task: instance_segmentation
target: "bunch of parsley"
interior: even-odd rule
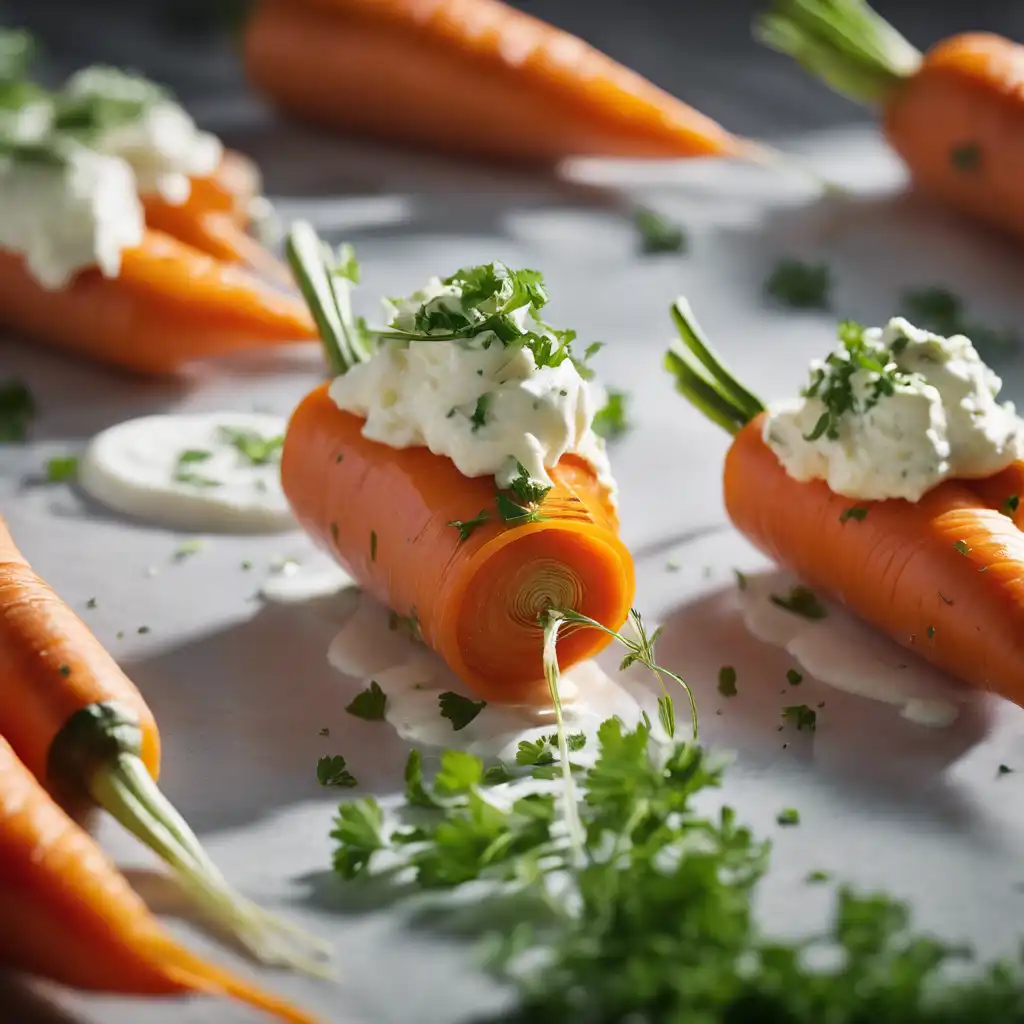
[[[722,770],[697,743],[655,744],[648,722],[630,731],[614,718],[601,725],[596,762],[578,777],[578,815],[585,836],[584,859],[577,859],[557,818],[554,795],[538,791],[503,803],[487,793],[488,776],[480,759],[459,751],[446,751],[432,786],[425,783],[420,756],[414,751],[406,773],[406,807],[419,816],[416,824],[386,833],[382,809],[371,797],[341,805],[334,831],[336,871],[348,878],[370,872],[380,851],[390,849],[424,889],[451,888],[483,877],[494,883],[478,908],[480,920],[502,920],[489,936],[493,970],[520,989],[519,1005],[504,1021],[661,1024],[940,1024],[1024,1021],[1024,988],[1017,968],[999,964],[968,980],[950,980],[946,969],[969,954],[912,933],[906,907],[886,897],[839,890],[832,925],[825,933],[797,943],[766,939],[755,923],[751,903],[769,862],[769,849],[725,807],[712,817],[697,806],[697,797],[720,785]],[[520,908],[510,925],[510,906]]]

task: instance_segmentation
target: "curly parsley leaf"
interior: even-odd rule
[[[487,705],[487,701],[476,701],[452,691],[445,691],[439,695],[440,715],[451,722],[454,731],[460,731],[468,726],[480,713]]]
[[[368,721],[384,721],[387,698],[384,692],[376,681],[371,681],[369,687],[358,693],[345,708],[346,712],[355,717]]]
[[[458,532],[460,541],[466,541],[476,529],[485,524],[490,519],[490,514],[487,509],[482,509],[474,518],[465,521],[459,520],[449,521],[446,525],[456,528]]]
[[[349,788],[354,787],[358,784],[356,779],[348,770],[345,758],[340,755],[329,755],[318,758],[316,771],[318,782],[325,787],[336,787]]]
[[[687,235],[681,224],[646,207],[638,207],[635,212],[635,223],[639,236],[641,253],[647,255],[685,252],[687,248]]]
[[[606,440],[614,440],[620,437],[630,429],[627,411],[628,395],[624,392],[616,390],[608,390],[606,404],[595,414],[592,424],[592,430]]]
[[[823,263],[810,263],[787,257],[779,261],[765,281],[765,292],[769,297],[782,305],[797,309],[828,309],[831,301],[832,275],[827,265]]]
[[[827,609],[814,592],[803,585],[798,585],[793,587],[788,595],[784,596],[773,594],[769,596],[772,603],[792,613],[811,620],[819,620],[827,617]]]
[[[36,414],[36,404],[30,392],[25,384],[15,379],[0,383],[0,443],[20,443],[26,439],[29,425]]]

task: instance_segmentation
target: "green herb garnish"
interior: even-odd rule
[[[46,478],[48,482],[66,482],[75,480],[78,474],[79,460],[77,456],[58,456],[48,460],[46,464]]]
[[[975,143],[965,143],[953,147],[950,152],[950,161],[955,168],[960,171],[969,172],[978,170],[981,165],[981,150],[979,145]]]
[[[173,557],[175,561],[181,562],[202,551],[206,544],[200,539],[196,538],[182,542],[175,551]]]
[[[965,540],[957,540],[952,545],[955,550],[962,555],[966,556],[970,553],[971,549]]]
[[[1003,514],[1013,518],[1019,507],[1019,495],[1013,494],[1008,497],[1004,502],[1000,510]]]
[[[779,812],[776,818],[777,824],[785,827],[798,825],[800,822],[800,814],[795,808],[786,808]]]
[[[387,698],[384,692],[376,681],[371,681],[369,687],[357,694],[345,709],[349,714],[367,721],[384,721]]]
[[[317,762],[316,771],[318,782],[325,787],[337,787],[350,788],[358,785],[356,778],[350,773],[347,767],[345,758],[341,755],[321,756]]]
[[[0,384],[0,443],[19,443],[26,439],[29,425],[36,413],[35,402],[29,390],[21,381],[10,380]]]
[[[371,530],[370,535],[370,546],[369,546],[371,562],[375,562],[376,560],[378,543],[378,539],[376,531]]]
[[[814,264],[790,258],[779,261],[765,282],[765,293],[779,304],[798,309],[829,309],[832,278],[828,266],[822,263]]]
[[[446,525],[456,528],[458,532],[460,541],[466,541],[476,529],[485,524],[489,520],[490,515],[487,509],[482,509],[474,518],[464,521],[459,520],[449,521]]]
[[[177,459],[177,463],[179,466],[206,461],[212,457],[212,453],[208,450],[190,449],[180,453]]]
[[[850,520],[863,521],[866,517],[868,513],[868,508],[864,506],[851,506],[843,511],[840,515],[839,519],[840,523],[845,523]]]
[[[798,731],[808,731],[812,732],[816,730],[817,718],[816,711],[805,704],[784,707],[781,714],[783,721],[794,725]]]
[[[177,482],[199,488],[213,488],[221,486],[221,482],[216,480],[188,470],[179,470],[175,472],[173,479]]]
[[[687,247],[687,237],[682,225],[648,208],[640,207],[635,210],[635,223],[639,236],[641,253],[647,255],[685,252]]]
[[[250,465],[261,466],[280,461],[281,450],[284,442],[284,435],[265,437],[252,430],[221,427],[219,431],[221,439],[235,449]]]
[[[489,410],[493,395],[489,392],[485,392],[478,397],[474,411],[470,419],[473,433],[485,426],[488,421]]]
[[[616,390],[608,390],[606,404],[595,414],[592,424],[592,429],[601,437],[607,440],[613,440],[619,438],[630,429],[627,412],[628,395],[624,392]]]
[[[770,595],[771,602],[777,606],[808,619],[817,620],[827,617],[827,609],[814,592],[803,585],[798,585],[793,587],[788,595],[782,596],[774,594]]]
[[[791,668],[787,671],[786,676],[787,682],[791,685],[800,685],[803,680],[803,675],[798,670]]]
[[[487,705],[487,701],[475,701],[452,691],[445,691],[439,695],[440,715],[452,722],[453,731],[460,731],[469,725]]]
[[[516,763],[521,766],[538,766],[551,765],[555,763],[558,750],[558,734],[543,735],[533,741],[519,741],[516,757]],[[580,732],[566,735],[567,749],[571,752],[576,752],[584,748],[586,741],[586,735]]]
[[[531,478],[522,463],[517,462],[517,474],[509,486],[509,493],[499,491],[496,498],[498,513],[505,522],[514,525],[521,525],[528,522],[541,522],[546,518],[539,513],[539,508],[551,490],[551,486],[542,484]]]
[[[719,671],[717,689],[722,696],[729,697],[737,696],[737,674],[736,669],[732,666],[723,666]]]

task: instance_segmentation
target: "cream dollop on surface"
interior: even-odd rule
[[[834,438],[817,428],[828,407],[821,393],[772,404],[764,423],[763,436],[790,476],[799,481],[823,479],[834,493],[869,500],[901,498],[914,502],[945,479],[980,478],[993,475],[1024,456],[1024,427],[1012,403],[996,401],[1003,382],[982,360],[970,340],[962,335],[945,338],[920,329],[897,317],[884,328],[865,329],[863,338],[867,351],[886,371],[858,368],[849,376],[849,395],[853,406],[839,415]],[[812,373],[835,374],[825,362],[812,363]],[[844,346],[837,347],[836,357],[844,359]]]
[[[226,438],[225,432],[247,432],[266,440],[283,436],[287,421],[269,414],[227,412],[148,416],[123,422],[100,433],[91,442],[80,465],[79,482],[86,492],[101,503],[117,511],[158,525],[188,530],[250,533],[289,530],[296,526],[280,483],[279,463],[277,457],[257,466]]]

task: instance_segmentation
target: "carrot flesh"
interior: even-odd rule
[[[82,272],[66,288],[56,291],[43,289],[14,254],[0,253],[0,323],[55,347],[123,369],[144,373],[171,373],[198,359],[256,347],[306,341],[316,337],[315,327],[302,300],[272,288],[242,268],[224,264],[164,233],[147,230],[142,246],[124,251],[119,276],[109,280],[93,269]]]
[[[261,196],[263,185],[261,174],[255,163],[248,157],[234,150],[225,150],[217,169],[209,177],[192,179],[189,197],[184,205],[193,213],[213,211],[231,214],[236,223],[243,228],[248,225],[253,201]]]
[[[496,514],[494,478],[465,478],[450,460],[421,447],[394,449],[362,437],[363,419],[337,409],[323,384],[303,399],[291,418],[282,453],[282,484],[299,524],[372,594],[402,617],[414,618],[424,642],[438,653],[465,683],[489,700],[540,703],[549,699],[542,663],[542,629],[537,618],[549,607],[570,607],[616,630],[625,622],[635,593],[632,557],[617,536],[618,520],[608,495],[585,462],[569,455],[549,472],[555,485],[540,508],[547,521],[522,525],[505,524]],[[568,666],[600,651],[611,638],[595,630],[579,630],[559,641],[560,660]],[[471,519],[486,508],[490,518],[463,542],[451,521]]]
[[[982,503],[974,483],[950,481],[936,487],[915,504],[900,500],[860,503],[869,509],[862,520],[842,520],[852,501],[830,491],[823,481],[799,482],[790,477],[762,438],[763,416],[758,416],[738,432],[725,460],[724,501],[733,524],[764,553],[814,587],[847,605],[853,612],[891,638],[968,684],[1024,705],[1024,535],[1009,517]]]
[[[156,723],[142,696],[86,626],[28,564],[0,516],[0,680],[0,733],[27,767],[62,803],[76,810],[90,801],[104,808],[173,868],[184,888],[203,909],[240,940],[260,960],[322,974],[322,943],[275,919],[232,890],[183,819],[157,788],[161,744]]]
[[[291,1024],[313,1024],[310,1016],[221,968],[207,963],[170,938],[93,839],[53,802],[29,769],[18,759],[8,741],[0,735],[0,963],[71,987],[131,995],[167,995],[195,993],[236,998]]]
[[[745,155],[749,145],[711,120],[570,34],[495,0],[312,0],[262,0],[247,24],[244,63],[251,82],[286,112],[333,129],[524,163],[547,163],[567,157],[589,155],[644,158]]]

